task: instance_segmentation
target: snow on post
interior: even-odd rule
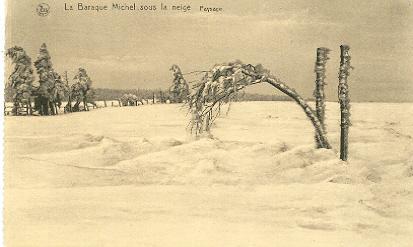
[[[338,93],[338,98],[340,106],[341,117],[341,121],[340,128],[341,126],[340,145],[340,159],[347,162],[348,156],[348,140],[349,126],[351,125],[350,120],[350,109],[347,79],[349,75],[349,71],[352,67],[351,68],[350,62],[351,56],[350,58],[349,51],[350,47],[346,45],[341,45],[340,47],[341,53],[340,58],[339,80]]]
[[[325,119],[325,100],[324,85],[326,85],[325,81],[326,75],[325,76],[326,66],[327,60],[329,59],[328,54],[330,50],[327,48],[322,47],[317,49],[317,54],[315,66],[316,79],[315,84],[315,89],[313,94],[315,98],[316,104],[316,115],[320,122],[322,128],[324,132],[326,132]],[[318,136],[316,132],[315,137],[317,145],[317,149],[322,147],[317,144],[321,143],[317,140]]]

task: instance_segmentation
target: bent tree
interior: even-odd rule
[[[12,62],[15,66],[13,71],[9,77],[6,88],[11,90],[13,95],[13,114],[18,116],[18,108],[20,104],[28,104],[31,110],[31,104],[30,99],[32,92],[34,89],[32,84],[34,80],[33,70],[31,64],[31,58],[28,56],[23,48],[16,46],[7,50],[6,55],[12,59]]]
[[[188,103],[189,109],[192,114],[192,118],[190,122],[190,129],[192,133],[198,135],[204,132],[209,132],[212,124],[219,115],[222,104],[228,101],[233,94],[251,85],[262,83],[266,83],[274,87],[291,98],[301,107],[308,118],[311,122],[315,130],[316,136],[315,140],[318,148],[331,148],[325,130],[316,113],[300,95],[293,89],[288,86],[282,81],[271,73],[260,64],[256,65],[246,64],[238,60],[237,61],[216,65],[204,74],[200,81],[193,85],[191,93],[188,98]]]

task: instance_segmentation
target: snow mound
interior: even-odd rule
[[[284,142],[236,141],[222,140],[215,138],[203,138],[194,141],[182,140],[170,137],[139,138],[120,140],[103,135],[89,134],[75,135],[56,142],[57,146],[65,145],[68,149],[51,152],[35,152],[20,156],[24,161],[20,166],[25,163],[36,164],[37,171],[32,171],[26,166],[22,175],[31,180],[36,180],[37,174],[57,173],[62,175],[48,179],[38,180],[38,184],[58,183],[58,186],[90,185],[94,183],[100,185],[144,184],[207,185],[215,184],[236,185],[240,184],[251,185],[283,184],[296,183],[306,184],[324,182],[343,184],[365,183],[370,184],[381,183],[383,179],[409,177],[412,169],[405,163],[395,164],[390,167],[371,167],[362,160],[353,159],[352,166],[338,159],[338,154],[333,150],[317,149],[311,144],[292,146]],[[391,156],[392,150],[383,152],[383,158]],[[88,171],[81,175],[79,169]],[[79,177],[85,177],[84,181],[80,181]],[[51,170],[42,172],[42,169]]]
[[[136,151],[132,146],[126,143],[118,141],[114,139],[103,136],[86,135],[86,138],[83,138],[77,141],[77,148],[50,153],[40,154],[34,154],[28,155],[25,157],[35,160],[48,162],[58,164],[64,166],[87,167],[104,167],[112,165],[122,160],[133,157],[133,156]]]
[[[310,145],[300,146],[289,150],[285,143],[233,142],[207,138],[196,141],[174,146],[160,151],[143,154],[133,159],[122,161],[111,167],[129,174],[135,173],[139,180],[146,183],[165,184],[234,184],[245,183],[252,184],[285,183],[293,181],[299,183],[314,183],[327,180],[345,169],[332,150],[316,149]]]

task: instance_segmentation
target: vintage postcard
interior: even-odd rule
[[[12,247],[293,247],[345,246],[406,247],[413,245],[413,0],[332,0],[254,0],[121,0],[6,0],[5,5],[4,81],[4,167],[4,246]]]

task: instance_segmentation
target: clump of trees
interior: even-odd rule
[[[125,94],[119,99],[123,107],[124,106],[137,106],[139,101],[141,101],[142,100],[139,100],[138,96],[137,96],[133,94]],[[144,104],[142,102],[140,103]]]
[[[35,110],[37,110],[40,115],[54,115],[58,114],[57,108],[61,106],[63,100],[68,92],[68,90],[62,80],[60,75],[54,71],[49,53],[47,49],[46,44],[42,44],[39,53],[38,57],[34,64],[36,68],[39,78],[39,85],[36,91]]]
[[[84,110],[88,110],[87,103],[91,103],[95,105],[93,100],[96,95],[92,87],[92,82],[85,69],[79,68],[78,74],[74,78],[73,86],[69,86],[66,73],[65,81],[53,68],[51,57],[47,48],[46,44],[42,44],[40,48],[38,56],[34,64],[38,77],[38,85],[33,85],[35,78],[32,67],[32,61],[23,48],[16,46],[8,49],[5,55],[11,58],[14,68],[6,85],[6,91],[12,95],[13,106],[12,115],[20,115],[19,109],[26,108],[26,114],[31,114],[37,111],[39,115],[54,115],[58,114],[58,110],[62,105],[63,101],[68,100],[68,104],[65,108],[65,112],[79,111],[80,102],[83,102]],[[72,108],[70,99],[74,99],[76,103]],[[34,107],[32,110],[32,102],[34,102]]]

